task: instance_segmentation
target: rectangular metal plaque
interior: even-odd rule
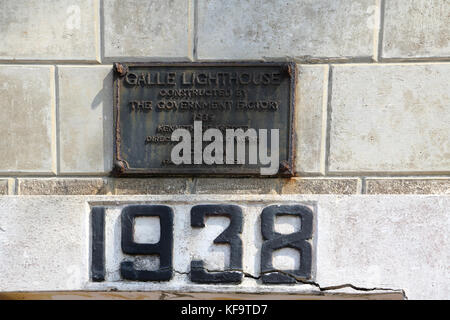
[[[248,137],[245,143],[245,161],[237,158],[237,141],[234,154],[234,162],[226,161],[226,134],[231,130],[241,129],[245,133],[254,128],[260,148],[261,131],[267,130],[267,156],[273,151],[271,136],[272,129],[277,129],[279,133],[279,152],[276,176],[293,176],[293,147],[292,143],[296,72],[294,63],[215,63],[115,64],[114,86],[115,90],[114,108],[115,114],[115,130],[114,173],[119,176],[130,175],[219,175],[240,176],[261,175],[261,168],[270,166],[260,161],[261,155],[258,148],[258,163],[250,161]],[[194,152],[199,145],[195,145],[196,138],[204,139],[203,134],[207,129],[218,129],[223,135],[223,164],[217,162],[209,164],[195,160]],[[183,128],[191,133],[192,145],[191,163],[174,164],[171,157],[172,149],[180,142],[171,140],[172,131]],[[212,142],[200,141],[202,150]],[[253,160],[256,152],[252,152]]]

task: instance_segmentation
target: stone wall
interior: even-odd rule
[[[313,282],[298,289],[279,287],[277,293],[321,295],[345,288],[357,294],[398,293],[414,298],[449,298],[449,253],[450,136],[450,2],[439,0],[150,0],[0,0],[0,154],[0,237],[0,291],[108,290],[108,286],[89,284],[89,209],[99,203],[121,206],[134,201],[141,203],[164,201],[177,206],[187,202],[233,201],[247,208],[261,201],[305,202],[316,205],[320,224],[315,231],[318,243]],[[295,178],[168,177],[140,178],[116,178],[111,175],[113,160],[113,62],[225,61],[230,60],[271,61],[294,61],[297,65],[295,132]],[[121,290],[139,290],[159,292],[168,288],[156,285],[111,283]],[[168,285],[174,293],[181,288],[210,292],[219,290],[193,286],[183,278]],[[241,293],[273,292],[271,288],[257,288],[252,284],[240,287]],[[42,253],[42,246],[56,251],[61,261]],[[17,246],[28,247],[24,257],[16,255]],[[22,271],[20,280],[10,272],[14,267]],[[50,229],[53,238],[41,237]],[[234,287],[222,288],[225,292],[234,292]],[[62,219],[54,219],[59,214],[68,214]]]
[[[1,5],[0,84],[1,102],[0,127],[2,160],[0,164],[0,193],[21,195],[38,194],[135,194],[188,193],[334,193],[343,194],[386,193],[450,193],[450,84],[449,3],[438,0],[418,0],[403,2],[388,0],[251,1],[185,0],[162,1],[110,0],[5,1]],[[166,179],[115,179],[108,176],[112,166],[112,61],[198,61],[227,59],[276,60],[295,60],[298,64],[296,131],[296,177],[292,179],[210,179],[206,178]]]

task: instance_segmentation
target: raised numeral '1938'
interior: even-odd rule
[[[311,275],[312,249],[309,241],[312,237],[313,223],[313,213],[308,207],[300,205],[273,205],[263,209],[261,216],[261,229],[263,240],[261,251],[261,271],[263,283],[294,283],[297,278],[309,279]],[[123,260],[120,265],[120,273],[123,279],[135,281],[167,281],[172,278],[173,270],[172,262],[173,244],[173,211],[169,206],[161,205],[130,205],[123,208],[121,215],[121,245],[123,253],[130,255],[159,255],[160,265],[159,270],[139,270],[135,268],[133,261]],[[221,272],[210,272],[206,271],[202,260],[191,261],[190,278],[192,282],[201,283],[240,283],[243,277],[242,262],[242,241],[240,237],[243,225],[243,217],[241,208],[236,205],[218,204],[220,205],[196,205],[191,208],[191,226],[195,228],[201,228],[205,227],[204,221],[207,216],[224,216],[230,219],[230,224],[213,242],[217,244],[230,244],[230,268]],[[93,207],[91,219],[92,227],[92,254],[91,277],[93,281],[105,281],[105,255],[104,251],[105,229],[105,207]],[[159,217],[160,223],[160,239],[158,243],[137,243],[133,240],[135,219],[138,217]],[[300,252],[300,267],[294,270],[275,270],[272,263],[273,251],[283,248],[292,248]],[[275,218],[282,215],[289,215],[299,217],[301,222],[299,231],[288,234],[281,234],[274,231]]]

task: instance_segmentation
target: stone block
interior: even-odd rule
[[[355,178],[295,178],[284,181],[281,192],[283,194],[357,194],[359,190],[359,180]]]
[[[295,128],[296,144],[296,164],[295,168],[296,172],[301,174],[305,173],[324,174],[325,158],[325,145],[327,106],[328,78],[328,66],[316,66],[298,65],[298,76],[296,102]]]
[[[280,180],[272,178],[265,178],[260,179],[256,178],[198,178],[194,183],[194,192],[198,194],[253,194],[257,193],[272,194],[276,194],[279,192],[280,184]]]
[[[140,179],[124,178],[117,178],[113,180],[114,186],[114,194],[121,195],[146,194],[182,194],[187,193],[190,187],[191,179],[179,178],[144,178]]]
[[[123,61],[127,59],[135,60],[152,58],[179,59],[186,60],[192,56],[193,48],[192,40],[193,24],[191,20],[192,11],[191,6],[191,1],[181,0],[164,1],[166,0],[148,1],[130,0],[126,1],[118,0],[108,0],[103,2],[104,18],[104,42],[105,58],[110,60],[119,59]]]
[[[366,193],[369,194],[450,194],[450,178],[366,178]]]
[[[2,0],[0,6],[0,36],[2,40],[0,44],[0,59],[7,60],[45,60],[98,61],[100,55],[99,40],[99,2],[88,0],[62,0],[58,1],[46,0]]]
[[[108,180],[101,178],[18,178],[18,194],[21,195],[89,195],[106,194],[110,193],[109,189]]]
[[[382,58],[411,58],[415,59],[428,58],[446,58],[450,57],[450,4],[448,1],[436,0],[420,0],[404,1],[386,0],[384,20],[383,51]]]
[[[106,173],[112,170],[113,150],[113,78],[111,66],[58,66],[57,72],[58,76],[58,96],[60,167],[60,173],[65,174],[96,173]]]
[[[23,173],[53,173],[56,169],[56,143],[54,138],[56,134],[55,115],[55,105],[54,66],[38,66],[0,65],[0,94],[2,98],[0,104],[1,111],[0,116],[0,149],[2,156],[0,163],[0,172]]]
[[[286,1],[279,0],[273,1],[249,1],[231,0],[227,1],[213,0],[211,1],[198,1],[198,42],[197,53],[199,59],[255,59],[267,57],[323,57],[327,58],[372,57],[375,31],[378,27],[377,22],[378,8],[376,0],[366,0],[348,1],[344,0]]]
[[[450,64],[417,64],[413,65],[395,64],[389,65],[349,65],[333,66],[332,75],[332,82],[329,172],[374,172],[403,173],[450,172],[450,95]]]

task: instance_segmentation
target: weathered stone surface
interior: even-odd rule
[[[191,179],[181,178],[154,178],[142,179],[118,178],[113,180],[114,186],[114,194],[121,195],[146,194],[181,194],[188,193],[189,187],[190,189]]]
[[[113,112],[112,108],[113,100],[113,79],[111,66],[84,66],[80,67],[70,66],[57,66],[59,97],[58,105],[59,109],[60,173],[105,173],[111,171],[113,154]]]
[[[266,195],[183,195],[149,196],[44,196],[25,197],[19,196],[0,197],[0,291],[112,290],[178,293],[188,292],[231,293],[252,293],[309,295],[331,293],[351,294],[385,293],[403,290],[409,299],[446,299],[449,295],[450,282],[447,269],[450,262],[450,242],[448,238],[450,196],[385,196],[369,195],[347,196],[313,195],[307,196],[295,194],[282,196]],[[263,208],[272,204],[295,204],[311,206],[315,213],[314,241],[313,284],[265,285],[252,277],[260,273],[260,249],[262,244],[260,215]],[[117,265],[121,260],[119,215],[124,206],[137,203],[164,204],[173,208],[174,214],[173,278],[166,282],[149,282],[119,281]],[[219,217],[206,218],[205,228],[191,228],[189,214],[192,205],[205,204],[236,204],[242,208],[244,221],[241,238],[243,245],[243,270],[248,274],[240,285],[204,285],[190,282],[188,274],[191,258],[205,258],[211,267],[227,265],[228,251],[220,245],[213,245],[212,241],[229,225],[227,219]],[[94,283],[90,281],[90,206],[106,206],[105,264],[108,271],[106,281]],[[337,290],[325,289],[333,286],[341,288]]]
[[[132,59],[141,58],[145,59],[162,57],[167,58],[189,58],[192,54],[192,33],[193,23],[191,19],[191,1],[182,0],[162,1],[147,1],[131,0],[127,1],[117,0],[104,1],[104,35],[105,57],[111,59],[115,57]]]
[[[358,193],[358,179],[354,178],[292,178],[294,179],[285,180],[281,192],[284,194],[354,194]]]
[[[89,233],[86,217],[84,213],[86,203],[82,201],[64,201],[58,197],[30,197],[11,196],[0,198],[0,257],[1,262],[0,267],[0,291],[21,291],[46,290],[46,288],[55,288],[55,290],[80,290],[89,278],[89,249],[88,245]]]
[[[295,129],[296,133],[296,165],[295,169],[297,173],[324,173],[326,124],[327,106],[328,70],[328,66],[318,66],[298,65],[298,76],[296,102],[296,115],[295,119],[296,123]]]
[[[275,194],[279,192],[280,184],[280,179],[274,179],[242,178],[198,178],[194,183],[194,192],[198,194],[252,194],[256,193]]]
[[[54,160],[55,152],[55,142],[53,138],[55,133],[54,117],[55,113],[54,88],[54,66],[22,66],[0,65],[0,94],[1,98],[0,107],[1,111],[0,116],[0,151],[2,155],[0,165],[0,172],[26,172],[49,173],[54,172],[56,164]]]
[[[0,195],[7,195],[8,193],[8,180],[4,179],[6,180],[1,179],[0,182]]]
[[[336,198],[332,201],[323,202],[319,200],[318,243],[317,269],[316,282],[323,286],[332,286],[347,283],[357,287],[403,289],[408,299],[448,299],[450,292],[450,281],[443,278],[448,278],[450,253],[450,244],[448,233],[450,222],[450,196],[378,196],[372,195],[346,198]]]
[[[365,65],[353,66],[347,65],[333,66],[332,76],[331,119],[329,165],[329,172],[448,172],[450,168],[450,96],[450,64],[418,64],[416,65]]]
[[[97,194],[101,195],[110,193],[108,184],[108,180],[101,178],[18,178],[18,194],[21,195],[97,195]]]
[[[98,1],[84,0],[63,0],[59,1],[45,0],[2,0],[0,6],[0,36],[2,40],[0,44],[0,59],[13,60],[21,59],[26,60],[79,60],[94,61],[99,60],[99,19],[98,15],[99,9]]]
[[[450,57],[450,4],[448,1],[434,0],[423,0],[403,1],[387,0],[385,5],[383,47],[383,57],[388,58],[410,58],[443,57]]]
[[[418,178],[366,178],[366,193],[371,194],[450,194],[450,178],[430,178],[426,179]]]
[[[371,57],[373,52],[373,39],[375,32],[376,25],[377,8],[375,0],[362,0],[352,1],[338,0],[302,1],[261,1],[256,4],[251,1],[227,0],[198,1],[198,46],[197,51],[199,59],[248,59],[266,57],[304,56],[323,57]]]

